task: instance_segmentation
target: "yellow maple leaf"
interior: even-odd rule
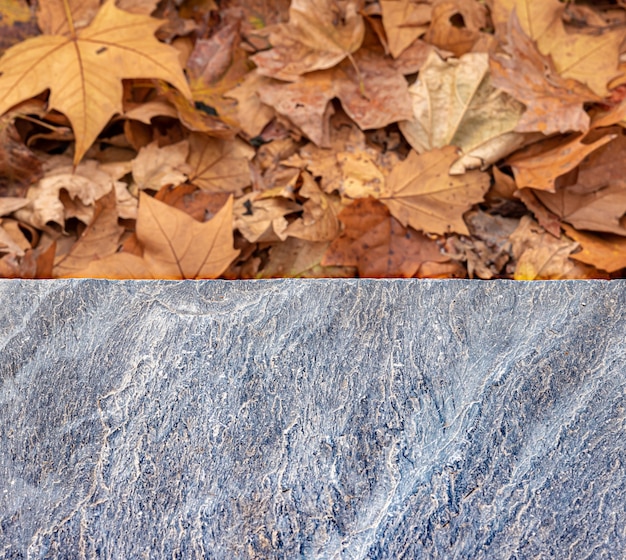
[[[49,107],[65,114],[71,122],[76,139],[74,162],[76,165],[112,116],[122,112],[122,79],[143,78],[161,79],[169,82],[187,96],[191,95],[175,49],[157,41],[153,34],[163,22],[150,17],[128,13],[118,9],[112,0],[107,0],[88,27],[75,30],[70,10],[66,11],[69,31],[63,35],[45,35],[29,39],[9,49],[0,60],[0,115],[13,106],[50,89]]]
[[[186,279],[211,279],[219,277],[239,254],[239,250],[234,249],[232,224],[233,218],[233,201],[232,196],[209,222],[198,222],[186,213],[157,200],[141,192],[136,232],[138,240],[143,249],[143,257],[128,253],[116,253],[101,259],[92,261],[84,270],[71,273],[71,277],[94,278],[138,279],[143,278]]]

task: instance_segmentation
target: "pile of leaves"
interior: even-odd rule
[[[0,277],[45,278],[74,277],[138,278],[401,277],[449,277],[539,279],[623,277],[626,259],[626,1],[576,3],[551,0],[185,0],[0,0]]]

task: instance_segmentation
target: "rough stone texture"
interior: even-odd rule
[[[483,283],[478,281],[288,280],[239,282],[124,282],[120,281],[0,281],[0,555],[4,558],[306,558],[377,559],[622,558],[626,556],[626,400],[626,282]]]

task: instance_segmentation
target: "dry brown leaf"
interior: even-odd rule
[[[247,54],[240,46],[241,40],[239,32],[239,19],[231,16],[227,12],[220,23],[219,28],[214,29],[210,38],[197,40],[186,65],[194,101],[201,102],[215,110],[220,118],[234,119],[236,112],[236,102],[224,95],[238,84],[251,69]]]
[[[452,232],[469,234],[462,215],[475,204],[482,201],[490,182],[489,175],[479,171],[472,171],[462,175],[450,176],[448,170],[457,157],[455,148],[449,146],[442,149],[430,151],[420,155],[411,151],[406,159],[395,166],[387,178],[387,182],[380,199],[390,210],[392,214],[405,226],[409,225],[417,230],[441,235]]]
[[[433,4],[431,25],[425,37],[426,41],[436,46],[451,52],[458,57],[470,52],[482,35],[481,30],[487,26],[487,11],[484,5],[478,2],[468,2],[464,0],[436,0]]]
[[[205,190],[212,192],[219,192],[240,193],[244,187],[250,185],[251,181],[249,163],[256,152],[249,145],[239,139],[229,140],[215,139],[199,133],[192,133],[189,138],[190,153],[188,158],[189,170],[189,182]]]
[[[556,192],[555,180],[560,176],[570,171],[579,165],[587,156],[614,139],[616,135],[606,135],[591,143],[583,143],[586,137],[580,135],[564,143],[550,148],[545,151],[537,153],[538,145],[531,146],[529,150],[515,154],[505,162],[513,169],[518,188],[530,187],[534,189],[551,192]]]
[[[305,171],[301,175],[303,183],[298,194],[302,197],[309,199],[303,204],[303,216],[289,225],[286,230],[287,235],[310,241],[320,242],[325,241],[331,241],[336,238],[340,231],[340,225],[337,215],[341,209],[341,203],[336,196],[328,195],[323,192],[309,173]]]
[[[444,262],[450,260],[441,253],[438,244],[424,235],[409,228],[405,228],[391,216],[387,208],[372,198],[356,200],[340,213],[339,217],[344,226],[344,230],[340,237],[332,242],[321,263],[325,266],[348,266],[357,267],[360,277],[414,277],[422,265],[427,262]]]
[[[184,184],[177,187],[163,187],[160,191],[156,193],[154,198],[166,204],[171,207],[179,209],[200,222],[210,219],[225,205],[230,195],[227,193],[210,193],[202,190],[195,186],[187,184]]]
[[[72,273],[72,278],[96,278],[119,279],[155,279],[160,277],[154,274],[147,264],[142,258],[132,254],[124,252],[119,252],[99,260],[91,261],[85,269]]]
[[[455,236],[448,237],[445,244],[445,253],[456,260],[461,260],[467,262],[469,278],[478,277],[485,280],[500,276],[511,258],[511,245],[508,238],[519,225],[519,220],[495,215],[491,215],[481,211],[470,211],[466,216],[466,221],[471,234],[471,238]]]
[[[15,224],[17,224],[17,222],[13,220],[9,220],[5,219],[0,219],[0,255],[10,254],[15,257],[23,257],[26,250],[31,248],[30,244],[18,227],[9,227]]]
[[[92,221],[84,231],[78,240],[67,253],[55,262],[53,272],[54,277],[70,277],[74,274],[87,268],[92,261],[98,260],[113,254],[117,251],[124,228],[118,225],[118,219],[116,207],[115,193],[112,191],[96,202]]]
[[[12,112],[0,118],[0,196],[19,196],[25,194],[27,188],[42,176],[42,163],[35,155],[21,140],[14,123],[16,112]]]
[[[624,155],[626,152],[626,133],[620,126],[601,132],[610,136],[617,135],[615,139],[593,152],[582,161],[579,167],[577,180],[577,184],[584,188],[586,192],[591,192],[623,180],[626,176],[626,159]]]
[[[252,58],[261,74],[284,80],[295,80],[304,73],[331,68],[358,50],[364,38],[365,28],[362,16],[358,12],[358,2],[354,0],[292,0],[289,12],[290,16],[288,24],[277,24],[270,35],[272,49],[256,54]]]
[[[510,237],[513,255],[517,261],[514,276],[514,280],[549,280],[573,278],[594,278],[599,277],[597,271],[583,264],[572,261],[569,257],[578,247],[578,243],[571,241],[564,236],[558,239],[549,234],[529,216],[524,216],[515,232]]]
[[[535,190],[528,188],[524,188],[517,191],[516,195],[533,214],[540,225],[549,233],[558,239],[561,235],[561,228],[562,224],[560,218],[548,210],[539,200],[535,194]]]
[[[258,193],[252,192],[236,200],[234,211],[234,225],[248,242],[269,242],[284,241],[288,236],[287,230],[289,223],[284,216],[303,210],[300,205],[290,200],[280,197],[261,199]]]
[[[66,18],[68,29],[67,34],[47,35],[32,38],[9,49],[0,60],[0,115],[21,101],[50,89],[49,107],[65,114],[71,122],[76,139],[74,162],[76,165],[112,116],[122,112],[122,78],[156,78],[169,81],[185,95],[190,96],[190,91],[178,60],[178,52],[173,48],[158,42],[153,35],[162,22],[146,16],[131,14],[120,10],[109,0],[102,7],[88,27],[76,30],[72,19]]]
[[[259,94],[262,102],[272,107],[279,113],[286,116],[315,143],[321,146],[327,146],[329,142],[327,133],[330,103],[333,98],[339,98],[343,108],[362,130],[380,128],[401,120],[409,118],[412,114],[407,84],[401,73],[391,67],[384,57],[365,51],[361,51],[354,56],[354,61],[360,72],[360,77],[356,72],[352,63],[345,61],[334,69],[310,73],[289,84],[276,81],[260,86]]]
[[[140,150],[137,156],[132,162],[132,173],[137,190],[152,190],[157,191],[164,186],[171,185],[176,186],[186,181],[191,168],[186,162],[189,154],[189,141],[184,141],[162,147],[155,141]]]
[[[313,176],[320,178],[322,190],[330,195],[335,191],[346,197],[353,198],[378,197],[385,182],[385,176],[383,171],[382,154],[377,150],[367,143],[365,136],[356,126],[344,126],[334,132],[331,136],[331,149],[324,149],[310,143],[300,149],[299,154],[286,159],[283,164],[309,170]]]
[[[395,59],[416,40],[427,31],[431,18],[432,8],[429,2],[417,0],[379,0],[382,14],[382,20],[390,52]]]
[[[56,224],[63,230],[67,219],[74,217],[87,224],[92,221],[95,201],[101,198],[116,187],[117,183],[106,173],[100,170],[97,162],[93,160],[85,160],[74,171],[72,167],[60,165],[49,172],[34,186],[29,189],[27,198],[31,204],[15,212],[15,216],[19,219],[45,231],[50,223]]]
[[[599,235],[586,232],[581,232],[564,223],[563,227],[568,237],[572,238],[575,242],[579,243],[582,250],[570,255],[572,259],[591,265],[599,269],[604,270],[610,273],[616,272],[626,267],[626,237],[608,234]]]
[[[259,274],[258,278],[267,278],[284,277],[297,278],[336,277],[354,277],[356,272],[355,267],[324,267],[319,264],[329,246],[329,242],[314,242],[290,237],[283,242],[274,245],[270,248],[268,261]]]
[[[468,53],[457,59],[442,60],[436,53],[431,53],[417,80],[409,89],[412,100],[413,118],[400,123],[400,129],[413,148],[420,153],[449,145],[460,147],[464,157],[454,165],[453,173],[462,173],[469,168],[483,167],[500,159],[520,147],[525,139],[523,135],[513,132],[524,110],[523,106],[507,94],[497,90],[491,85],[488,55],[484,53]]]
[[[223,0],[219,3],[221,9],[236,11],[242,14],[241,29],[242,34],[247,42],[257,50],[263,50],[270,46],[267,39],[268,30],[275,24],[286,22],[289,20],[289,14],[290,0],[273,0],[269,2],[266,0]]]
[[[582,107],[585,102],[599,100],[592,92],[574,80],[560,77],[550,59],[539,52],[529,37],[524,34],[516,17],[511,18],[507,38],[507,43],[504,47],[506,54],[492,55],[490,62],[493,86],[501,89],[526,105],[526,110],[515,129],[519,132],[541,132],[546,135],[571,131],[586,131],[589,126],[589,117]]]
[[[163,116],[173,118],[178,118],[178,111],[169,103],[163,100],[156,100],[139,104],[135,104],[131,106],[127,106],[123,116],[128,119],[138,120],[146,124],[151,124],[152,119],[156,117]]]
[[[585,187],[576,185],[559,189],[555,194],[541,191],[535,191],[535,196],[553,213],[576,228],[622,235],[626,235],[626,229],[619,221],[626,212],[626,180],[615,181],[610,185],[590,193],[585,192]]]
[[[619,63],[620,47],[626,35],[626,31],[622,29],[614,29],[606,28],[597,33],[590,35],[579,33],[568,33],[561,18],[554,18],[549,26],[537,41],[538,47],[541,52],[550,56],[558,73],[565,79],[574,79],[587,86],[599,96],[604,98],[608,93],[607,84],[614,78],[619,75]]]
[[[553,20],[561,17],[563,5],[559,0],[542,0],[541,2],[529,0],[489,0],[492,20],[497,33],[502,37],[506,36],[509,23],[513,12],[515,12],[521,27],[527,36],[536,41],[541,38],[548,28]]]
[[[236,119],[240,125],[242,130],[251,138],[258,136],[274,116],[275,113],[273,109],[261,102],[258,92],[261,86],[271,82],[270,79],[263,76],[255,72],[249,72],[239,84],[234,88],[224,93],[224,96],[232,98],[237,101],[237,105],[235,109]]]

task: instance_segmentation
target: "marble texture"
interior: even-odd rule
[[[508,282],[397,280],[284,280],[237,282],[125,282],[86,280],[0,282],[0,558],[434,559],[626,558],[626,282]]]

